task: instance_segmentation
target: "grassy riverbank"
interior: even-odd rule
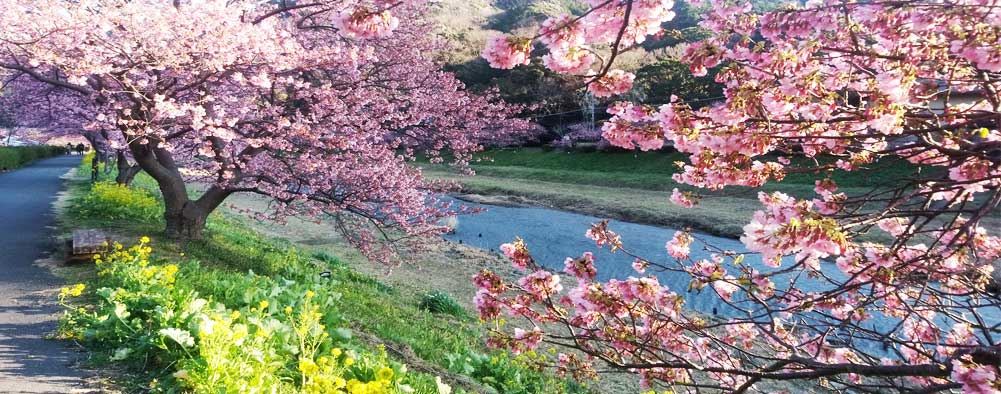
[[[334,365],[326,375],[332,378],[386,387],[386,391],[364,391],[368,393],[397,392],[387,388],[407,386],[419,393],[440,393],[436,378],[453,387],[453,393],[585,393],[589,390],[538,371],[530,364],[534,354],[513,359],[483,347],[483,327],[451,292],[397,285],[397,281],[360,272],[355,267],[372,266],[337,242],[319,244],[274,238],[254,230],[259,223],[227,212],[211,216],[205,239],[181,246],[158,236],[162,225],[158,216],[149,214],[151,208],[163,209],[150,179],[141,175],[130,189],[72,179],[63,215],[63,229],[98,227],[106,230],[128,247],[149,234],[149,257],[135,251],[119,257],[104,256],[103,266],[88,264],[63,271],[69,278],[84,284],[77,298],[73,286],[67,290],[72,309],[65,319],[62,335],[76,340],[93,352],[92,364],[115,369],[127,391],[170,392],[215,387],[235,389],[269,382],[281,392],[310,392],[308,382],[319,381],[326,365]],[[246,333],[252,340],[211,338],[204,331],[205,318],[222,329]],[[303,336],[296,331],[307,326],[320,345],[315,357],[295,348]],[[200,313],[187,313],[196,298],[208,301]],[[260,354],[265,358],[245,359],[248,354]],[[344,365],[349,354],[355,366]],[[309,321],[312,310],[321,316]],[[79,173],[89,173],[86,162]],[[189,335],[195,342],[184,345]]]
[[[752,213],[761,207],[756,197],[759,191],[779,191],[800,197],[816,196],[813,190],[818,174],[790,174],[781,182],[771,183],[760,189],[733,187],[717,192],[696,190],[705,197],[697,207],[690,209],[678,207],[667,201],[672,189],[697,190],[673,181],[671,177],[677,170],[676,162],[685,160],[685,154],[654,152],[637,153],[629,152],[567,152],[534,148],[485,151],[472,165],[477,175],[470,177],[461,176],[443,166],[426,166],[425,171],[431,177],[457,179],[463,186],[463,192],[493,196],[510,196],[519,201],[603,217],[679,228],[687,226],[715,235],[737,237]],[[837,172],[832,177],[846,193],[864,193],[873,185],[884,187],[899,182],[912,174],[913,166],[897,159],[874,164],[872,170],[852,173]]]

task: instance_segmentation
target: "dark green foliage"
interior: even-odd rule
[[[500,0],[495,5],[505,11],[490,19],[487,28],[503,31],[509,31],[519,28],[532,26],[541,22],[547,18],[567,14],[579,15],[586,11],[587,7],[583,2],[575,0]]]
[[[588,393],[585,388],[575,383],[568,381],[563,382],[546,379],[536,373],[527,373],[524,364],[532,361],[530,354],[526,360],[509,358],[506,354],[498,354],[492,355],[474,352],[470,352],[462,354],[452,354],[447,357],[448,369],[474,378],[483,384],[491,387],[501,393],[510,394],[533,394],[540,393],[565,394]]]
[[[554,73],[543,67],[537,57],[532,64],[509,70],[492,69],[481,57],[462,64],[448,66],[447,70],[455,73],[456,77],[474,91],[484,91],[496,87],[501,98],[510,103],[526,105],[530,106],[523,116],[532,118],[531,120],[550,127],[561,124],[581,121],[580,107],[577,101],[581,93],[581,82],[570,77]]]
[[[10,170],[18,168],[35,160],[59,155],[67,153],[65,149],[61,147],[42,145],[44,146],[28,146],[6,147],[0,147],[0,170]]]
[[[423,296],[419,304],[419,308],[434,313],[448,314],[460,318],[466,318],[469,316],[462,306],[447,293],[438,290],[427,293]]]
[[[671,59],[665,59],[656,63],[645,65],[637,71],[637,81],[633,91],[644,97],[644,102],[652,104],[669,103],[671,95],[675,95],[696,107],[710,104],[713,99],[722,97],[722,86],[714,81],[716,69],[710,70],[708,75],[701,77],[693,77],[687,64]]]

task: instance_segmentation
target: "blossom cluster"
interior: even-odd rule
[[[917,386],[942,391],[954,386],[973,393],[999,393],[996,328],[1001,304],[989,294],[1001,252],[1001,238],[989,220],[1001,203],[1001,168],[996,152],[1001,145],[999,117],[1001,8],[994,0],[904,3],[813,1],[759,14],[746,1],[712,0],[701,26],[712,32],[707,39],[687,45],[682,59],[696,76],[714,68],[725,97],[706,106],[674,99],[667,103],[618,103],[610,106],[602,134],[611,144],[628,149],[656,150],[668,145],[689,156],[672,180],[699,188],[760,187],[794,173],[816,175],[815,192],[760,192],[761,206],[743,230],[743,251],[720,250],[706,244],[710,258],[693,258],[693,234],[679,231],[666,245],[667,256],[635,256],[635,271],[691,276],[690,291],[712,292],[730,311],[725,322],[707,322],[689,311],[664,309],[663,299],[636,289],[657,288],[657,277],[593,282],[593,259],[567,259],[566,268],[580,283],[561,297],[515,283],[495,283],[488,292],[491,317],[505,313],[527,319],[540,327],[567,327],[564,333],[543,331],[543,341],[571,346],[587,354],[593,363],[557,365],[587,371],[598,361],[639,374],[648,383],[741,391],[758,380],[803,379],[817,371],[848,390],[879,391],[891,386],[905,391]],[[553,61],[561,49],[611,44],[612,53],[588,82],[595,96],[627,92],[626,74],[612,68],[616,51],[663,31],[647,22],[668,17],[667,8],[652,10],[657,1],[593,2],[584,17],[551,18],[540,30],[539,40],[550,48],[547,66],[557,71],[565,64]],[[603,221],[586,232],[597,246],[628,254],[622,240]],[[847,173],[875,174],[872,191],[838,187],[835,180]],[[908,176],[881,180],[879,169],[895,163],[912,163]],[[694,207],[700,196],[676,188],[669,200],[683,207]]]
[[[185,2],[161,2],[32,0],[0,3],[0,77],[3,100],[17,104],[19,118],[27,124],[45,126],[50,134],[84,132],[106,156],[114,150],[153,176],[163,190],[180,190],[193,181],[211,185],[203,194],[165,193],[165,229],[177,237],[199,237],[205,217],[185,222],[176,213],[188,207],[199,207],[186,212],[206,216],[236,191],[265,195],[273,201],[264,212],[249,212],[259,218],[278,220],[288,216],[337,215],[347,237],[369,257],[391,265],[405,261],[400,251],[425,249],[428,240],[444,231],[440,220],[456,213],[431,195],[452,185],[423,178],[411,162],[419,156],[464,167],[484,142],[507,139],[512,130],[528,130],[527,122],[508,119],[518,109],[501,102],[495,94],[474,95],[430,56],[442,48],[425,19],[426,5],[419,2],[347,1],[332,5],[319,2],[306,3],[209,0]],[[409,237],[383,237],[394,230],[406,233]]]
[[[536,36],[529,38],[506,36],[495,36],[489,39],[482,55],[493,68],[509,69],[521,64],[529,64],[532,41],[536,39],[549,50],[542,58],[543,65],[552,71],[589,77],[588,90],[597,97],[609,97],[625,93],[631,89],[635,75],[620,69],[611,69],[595,48],[602,45],[610,45],[613,59],[616,53],[644,42],[647,36],[660,32],[662,23],[672,20],[676,14],[672,11],[674,4],[672,0],[637,0],[620,2],[592,1],[587,2],[594,8],[585,16],[563,15],[549,18],[543,21]],[[622,19],[623,13],[631,16],[627,22]]]

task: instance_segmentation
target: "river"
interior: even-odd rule
[[[640,275],[632,267],[633,258],[622,253],[612,253],[606,248],[597,248],[594,242],[584,235],[591,224],[603,219],[591,216],[539,207],[510,207],[490,205],[451,199],[453,203],[484,210],[480,213],[460,216],[454,233],[447,235],[446,239],[479,248],[498,251],[500,245],[519,237],[523,239],[537,262],[550,269],[562,271],[566,257],[577,257],[587,251],[593,252],[598,270],[598,280],[619,279]],[[635,254],[652,261],[669,261],[670,257],[666,251],[664,244],[673,237],[677,229],[610,220],[609,229],[620,235],[625,247]],[[708,314],[714,314],[723,317],[736,315],[737,311],[721,301],[711,289],[707,288],[701,293],[688,290],[691,277],[684,273],[646,271],[658,277],[661,284],[684,296],[687,308]],[[743,253],[747,251],[739,240],[697,233],[692,233],[696,238],[717,248]],[[802,277],[796,280],[796,288],[806,292],[823,290],[828,284]],[[764,265],[756,254],[747,254],[743,263],[764,272],[775,270]],[[845,277],[834,263],[821,264],[822,271],[836,281]],[[897,321],[878,314],[869,322],[876,327],[890,329]],[[692,246],[690,256],[696,260],[710,257],[697,240]],[[1001,309],[984,314],[988,321],[1001,321]],[[863,347],[877,353],[882,353],[881,344],[870,343]],[[783,277],[772,277],[778,288],[783,288]],[[730,270],[735,276],[740,274],[735,270]]]

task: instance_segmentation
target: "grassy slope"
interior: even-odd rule
[[[614,153],[545,151],[536,147],[485,152],[473,166],[478,175],[471,177],[460,177],[443,166],[428,166],[426,170],[429,176],[459,179],[466,192],[491,195],[510,195],[522,197],[553,207],[618,219],[676,227],[689,226],[715,235],[738,236],[751,213],[761,207],[756,197],[759,191],[780,191],[799,197],[813,197],[814,180],[819,178],[820,174],[791,174],[781,182],[771,183],[760,189],[733,187],[717,192],[697,191],[706,197],[693,209],[682,208],[667,202],[671,189],[696,190],[677,183],[670,178],[676,171],[676,162],[685,160],[685,154],[652,152],[640,153],[624,152]],[[867,191],[871,185],[887,185],[907,177],[913,169],[907,163],[889,161],[873,164],[873,171],[850,173],[837,172],[832,177],[846,193],[861,193]]]
[[[464,312],[454,316],[428,312],[420,308],[421,296],[410,291],[400,291],[353,269],[340,258],[320,253],[312,259],[313,251],[302,245],[296,245],[284,240],[267,237],[251,229],[242,217],[221,213],[210,216],[205,239],[180,246],[170,241],[157,239],[163,228],[159,220],[150,221],[99,219],[82,215],[73,203],[89,191],[89,183],[79,179],[70,181],[70,205],[61,221],[66,230],[77,228],[103,228],[128,244],[143,235],[153,235],[157,259],[163,261],[198,260],[205,277],[229,277],[237,283],[249,271],[275,277],[288,275],[289,271],[330,271],[334,290],[341,295],[336,310],[345,325],[357,333],[352,340],[359,346],[372,348],[377,344],[385,344],[390,356],[406,364],[426,381],[439,374],[458,388],[465,387],[471,392],[493,392],[485,384],[502,393],[562,392],[553,378],[542,375],[500,355],[493,355],[483,345],[484,330],[479,322]],[[220,300],[240,298],[218,288],[204,288],[198,290],[206,296]],[[85,280],[94,273],[91,265],[70,270],[67,274],[77,281]],[[155,191],[155,185],[150,178],[140,175],[134,184],[134,188]],[[128,378],[121,381],[128,385],[145,384]],[[347,258],[357,258],[356,254],[345,251]],[[99,355],[95,359],[107,359],[108,354]],[[303,261],[309,262],[309,266],[301,266]],[[80,174],[88,170],[81,167]]]

